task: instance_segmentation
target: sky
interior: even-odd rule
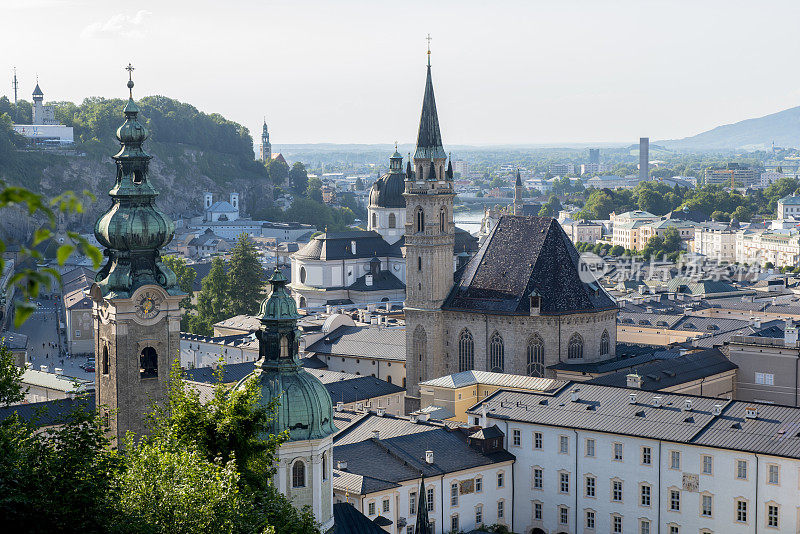
[[[427,0],[325,0],[139,0],[0,0],[0,94],[10,95],[13,67],[17,68],[21,96],[29,100],[37,73],[46,100],[82,101],[87,96],[126,97],[127,62],[134,64],[135,97],[159,94],[185,101],[208,113],[216,112],[245,125],[257,137],[266,116],[273,143],[412,143],[416,136],[425,78],[426,35],[430,33],[434,84],[444,143],[478,145],[636,142],[641,135],[656,140],[689,136],[722,125],[800,105],[800,41],[797,37],[800,1],[666,0]]]

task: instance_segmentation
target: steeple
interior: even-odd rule
[[[513,207],[513,215],[523,215],[523,198],[524,188],[522,183],[519,169],[517,169],[516,174],[516,178],[514,190]]]
[[[124,108],[125,122],[117,129],[116,136],[121,145],[120,151],[113,157],[117,168],[115,186],[108,192],[113,204],[95,223],[95,237],[104,248],[108,261],[96,276],[96,282],[104,297],[130,297],[138,287],[148,284],[160,285],[170,294],[180,294],[176,277],[172,270],[161,262],[160,250],[172,240],[174,233],[174,223],[156,206],[155,199],[158,193],[149,181],[148,174],[150,156],[142,147],[148,136],[146,128],[138,120],[139,109],[132,97],[132,74],[133,68],[130,64],[127,68],[129,75],[127,86],[130,91],[129,99]]]
[[[418,159],[447,158],[443,148],[433,87],[430,60],[430,49],[428,49],[428,62],[425,88],[416,149],[414,159]]]
[[[417,508],[416,521],[414,531],[415,534],[432,534],[428,513],[426,489],[424,483],[424,474],[423,474],[420,481],[418,504]]]
[[[265,117],[262,128],[262,134],[261,139],[262,143],[261,148],[261,159],[263,163],[268,163],[271,159],[271,144],[269,138],[268,126],[267,125]]]

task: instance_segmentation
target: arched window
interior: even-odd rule
[[[447,219],[447,211],[445,207],[442,207],[440,210],[439,217],[439,221],[440,233],[445,233],[446,229]]]
[[[415,219],[416,233],[420,233],[424,232],[425,223],[424,218],[424,212],[421,207],[417,207],[415,213]]]
[[[575,332],[570,339],[568,345],[568,359],[579,359],[583,358],[583,341],[581,335]]]
[[[289,358],[289,341],[286,335],[282,335],[280,339],[280,358]]]
[[[102,361],[102,374],[107,375],[109,374],[109,357],[108,350],[107,346],[103,346]]]
[[[496,331],[492,336],[490,341],[489,370],[492,372],[496,372],[500,373],[504,372],[504,344],[501,335]]]
[[[388,227],[391,228],[395,228],[396,226],[396,217],[394,213],[390,213],[388,219]]]
[[[461,333],[459,339],[458,351],[459,355],[459,371],[461,372],[475,369],[474,368],[474,342],[472,334],[468,329],[464,329]]]
[[[421,256],[418,256],[417,259],[418,271],[421,271],[422,269],[422,260]]]
[[[301,308],[305,308],[307,304],[305,297],[301,296],[300,295],[299,302],[299,307]]]
[[[328,467],[329,461],[327,452],[324,452],[322,456],[322,479],[327,481],[328,477]]]
[[[155,349],[151,347],[145,347],[140,354],[140,378],[153,378],[158,376],[158,358]]]
[[[529,340],[527,346],[527,364],[526,371],[528,376],[537,377],[544,377],[544,345],[543,341],[538,334],[534,334]]]
[[[387,382],[391,384],[392,383],[392,379],[391,375],[387,375],[386,380]]]
[[[372,215],[372,225],[373,229],[377,228],[378,224],[377,223],[377,214],[373,212]]]
[[[305,477],[305,470],[306,472],[304,461],[298,460],[293,464],[292,469],[292,487],[297,488],[301,488],[306,486]]]
[[[301,283],[305,283],[306,279],[306,270],[304,266],[301,266],[299,271],[300,281]]]
[[[610,337],[607,330],[604,331],[601,337],[600,348],[600,355],[603,356],[608,355],[609,353]]]
[[[427,346],[427,335],[422,325],[418,325],[414,330],[412,342],[413,352],[413,357],[419,362],[425,362],[425,358]],[[419,366],[422,368],[424,364]]]

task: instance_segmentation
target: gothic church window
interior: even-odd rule
[[[421,271],[422,269],[422,260],[421,256],[418,256],[417,258],[418,262],[417,260],[418,271]]]
[[[459,371],[461,372],[475,369],[474,368],[474,343],[472,335],[468,329],[464,329],[461,333],[459,339],[458,351],[459,355]]]
[[[145,347],[140,354],[140,378],[153,378],[158,376],[158,358],[155,349],[151,347]]]
[[[103,347],[102,360],[102,374],[107,375],[109,374],[109,357],[107,345]]]
[[[377,215],[378,214],[374,213],[372,215],[372,225],[373,229],[378,227],[377,219]]]
[[[416,233],[420,233],[424,232],[424,228],[425,224],[424,219],[424,212],[421,207],[417,207],[415,213],[415,219]]]
[[[492,336],[490,343],[490,347],[489,370],[492,372],[496,372],[500,373],[504,372],[504,343],[501,335],[496,331]]]
[[[604,331],[601,338],[600,347],[600,353],[602,357],[609,354],[610,337],[607,330]]]
[[[544,377],[544,346],[543,341],[538,334],[534,334],[534,336],[529,339],[527,346],[527,364],[526,371],[528,376],[537,377]]]
[[[390,213],[388,219],[388,224],[389,228],[396,228],[396,217],[394,213]]]
[[[292,469],[292,487],[297,488],[301,488],[306,486],[305,479],[305,464],[302,460],[298,460],[293,464]]]
[[[581,335],[575,332],[570,339],[568,345],[568,359],[579,359],[583,358],[583,341]]]
[[[446,207],[441,207],[439,215],[439,219],[440,233],[444,233],[446,228],[447,214]]]

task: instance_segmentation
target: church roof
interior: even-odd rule
[[[433,88],[430,65],[428,64],[425,90],[418,134],[417,145],[414,158],[447,158],[443,148]]]
[[[585,283],[579,278],[579,254],[556,220],[549,217],[526,217],[505,215],[501,218],[477,253],[468,264],[443,305],[443,309],[489,313],[526,315],[530,313],[530,295],[535,290],[541,298],[540,309],[541,316],[615,309],[617,304],[599,287]]]
[[[210,212],[223,213],[234,213],[238,212],[238,209],[234,208],[228,201],[217,201],[206,210]]]
[[[402,173],[387,173],[380,177],[372,186],[370,190],[369,203],[369,207],[388,208],[405,208],[406,204],[403,194],[405,185],[404,182],[406,176]]]
[[[318,235],[293,255],[297,258],[309,260],[320,260],[325,261],[347,259],[356,259],[378,257],[401,257],[401,252],[399,248],[388,244],[377,232],[371,231],[354,230],[342,232],[332,232]],[[354,253],[353,251],[352,242],[356,243]]]

